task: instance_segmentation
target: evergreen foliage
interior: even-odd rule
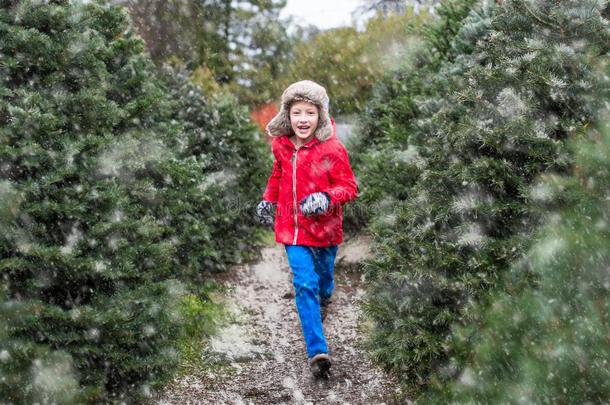
[[[234,98],[225,96],[209,98],[204,96],[200,88],[188,80],[189,75],[186,71],[166,69],[164,79],[169,85],[169,96],[174,102],[171,119],[182,124],[182,135],[174,139],[178,162],[189,161],[205,176],[189,173],[189,179],[200,177],[199,182],[191,185],[197,189],[198,197],[186,199],[180,196],[182,189],[170,191],[174,194],[161,206],[165,210],[176,202],[187,205],[170,211],[185,213],[168,224],[168,230],[181,240],[178,256],[182,265],[186,265],[200,277],[202,269],[209,271],[223,271],[228,263],[239,263],[244,259],[251,258],[255,250],[250,244],[261,239],[260,228],[254,219],[252,202],[258,202],[266,177],[266,172],[272,163],[267,144],[256,141],[257,129],[252,123],[246,108],[237,106]]]
[[[374,216],[385,221],[393,219],[392,211],[396,201],[408,198],[410,190],[420,174],[422,161],[419,150],[410,145],[419,144],[427,136],[426,129],[417,127],[417,120],[430,114],[430,108],[422,108],[424,103],[435,108],[450,102],[443,95],[453,72],[440,70],[443,62],[453,60],[457,54],[468,52],[453,40],[475,0],[463,0],[443,3],[437,10],[438,20],[429,22],[416,30],[409,29],[412,35],[418,35],[422,41],[421,46],[412,50],[414,55],[406,59],[398,69],[389,71],[373,88],[372,97],[367,103],[360,121],[361,126],[354,140],[349,142],[350,154],[356,174],[361,182],[366,185],[359,196],[359,204],[371,208],[363,211],[346,210],[345,224],[354,229],[362,229]]]
[[[535,178],[546,172],[566,173],[572,165],[572,156],[565,146],[565,140],[583,132],[595,120],[598,107],[592,89],[602,90],[602,101],[608,94],[608,77],[595,71],[596,62],[607,57],[609,40],[605,4],[595,1],[538,1],[509,0],[476,8],[465,18],[451,43],[439,40],[439,49],[451,49],[437,59],[440,66],[420,78],[436,96],[430,97],[424,91],[420,99],[407,79],[403,90],[398,83],[392,87],[407,95],[402,99],[407,125],[392,116],[392,110],[381,110],[378,119],[388,135],[388,147],[396,154],[419,155],[413,170],[415,181],[406,185],[391,215],[378,215],[371,228],[375,237],[374,258],[366,266],[370,285],[365,306],[375,325],[370,344],[375,358],[399,375],[412,388],[427,384],[432,374],[441,381],[458,373],[451,360],[455,349],[450,337],[451,328],[473,322],[474,315],[468,308],[498,286],[498,279],[527,249],[532,231],[541,220],[530,204],[530,187]]]
[[[149,394],[172,374],[181,356],[176,347],[184,332],[181,308],[193,281],[203,281],[206,272],[221,270],[229,261],[238,262],[258,238],[253,220],[243,220],[245,201],[261,186],[259,176],[266,159],[245,111],[237,109],[233,100],[210,101],[178,77],[167,84],[143,51],[143,42],[132,35],[125,11],[99,3],[73,4],[68,2],[2,1],[0,11],[0,272],[0,397],[13,403],[49,403],[131,401]],[[228,162],[240,162],[229,177]]]
[[[507,281],[521,278],[523,273],[532,273],[536,281],[536,287],[496,293],[491,296],[489,309],[472,308],[482,313],[482,321],[477,324],[478,333],[463,327],[455,333],[458,347],[464,343],[467,349],[472,343],[465,341],[474,336],[476,349],[467,356],[467,362],[458,380],[442,387],[426,402],[439,403],[507,403],[511,402],[549,404],[606,403],[610,397],[610,379],[608,333],[610,326],[610,276],[608,272],[610,257],[610,131],[606,131],[597,141],[583,140],[575,141],[577,174],[569,177],[550,175],[534,186],[536,200],[546,212],[544,227],[536,233],[536,241],[524,259],[513,267]]]

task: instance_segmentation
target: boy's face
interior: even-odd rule
[[[292,104],[290,108],[290,120],[292,128],[297,137],[303,140],[308,140],[314,133],[317,127],[319,116],[318,109],[314,104],[304,101],[299,101]]]

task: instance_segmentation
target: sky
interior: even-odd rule
[[[282,11],[280,17],[284,18],[290,16],[294,17],[294,22],[299,25],[306,26],[311,24],[317,26],[321,29],[325,29],[352,24],[352,12],[362,5],[363,0],[288,0],[286,6]]]

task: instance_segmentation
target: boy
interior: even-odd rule
[[[275,223],[275,241],[284,244],[292,274],[296,302],[312,373],[317,377],[327,377],[332,363],[323,332],[322,325],[334,287],[334,263],[338,247],[342,240],[342,205],[357,198],[358,187],[350,165],[346,149],[336,136],[334,122],[329,115],[329,100],[325,89],[317,83],[306,80],[291,84],[282,94],[280,111],[267,126],[267,133],[273,137],[272,150],[275,158],[272,172],[261,202],[257,207],[257,215],[261,223],[268,225]]]

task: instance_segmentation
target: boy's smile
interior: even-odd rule
[[[297,101],[290,108],[290,118],[291,126],[297,138],[296,139],[297,143],[301,145],[306,143],[312,139],[318,124],[319,116],[318,108],[314,104],[304,101]]]

